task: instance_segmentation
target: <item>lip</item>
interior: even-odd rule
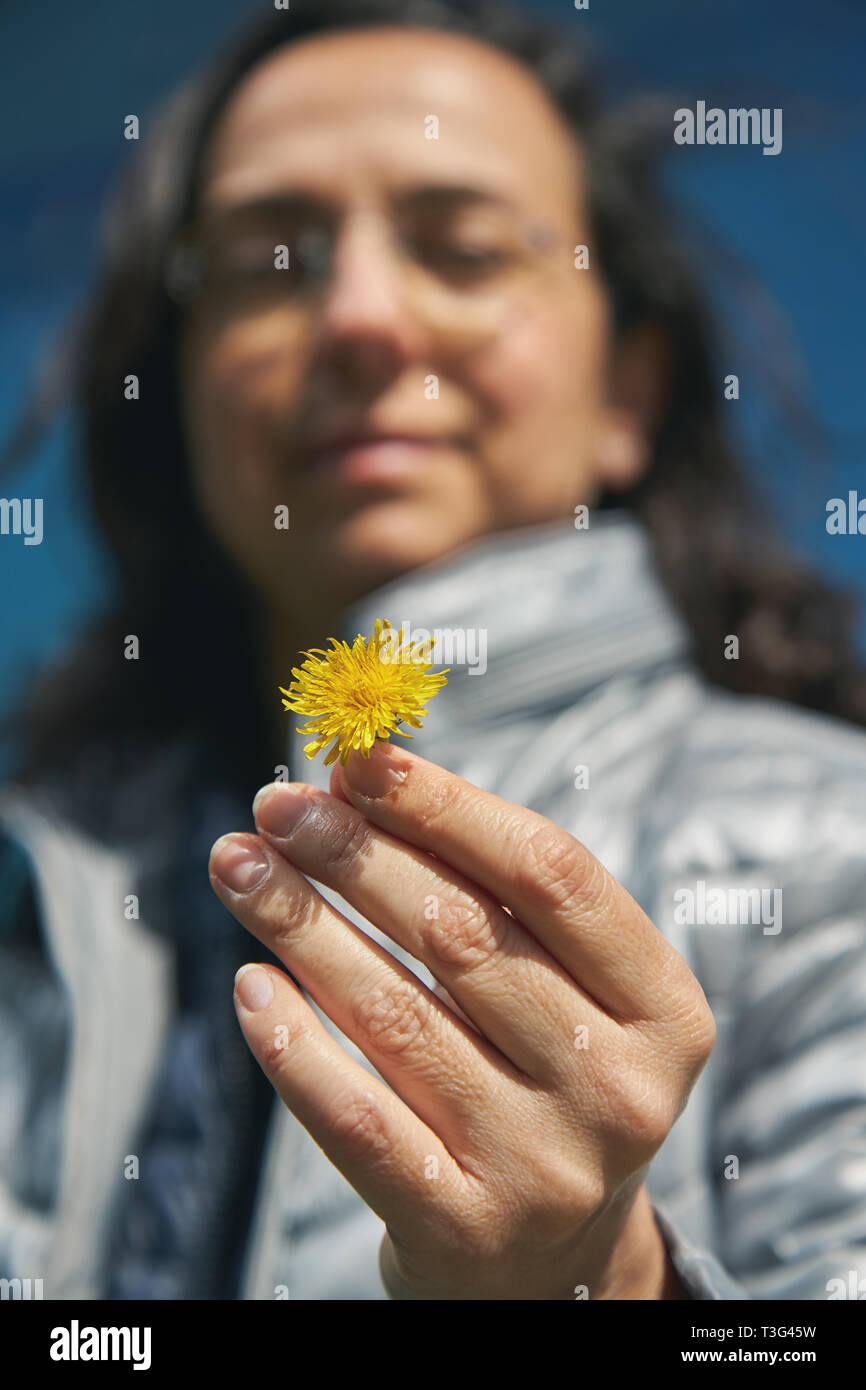
[[[326,445],[311,449],[308,454],[311,471],[315,476],[356,482],[377,481],[399,476],[429,464],[436,453],[456,447],[454,437],[437,437],[392,433],[370,434],[365,433],[341,438]]]

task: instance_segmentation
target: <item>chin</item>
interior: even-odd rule
[[[361,581],[366,591],[402,574],[441,558],[483,533],[483,528],[468,525],[468,518],[457,503],[453,503],[449,514],[409,507],[371,509],[336,528],[328,538],[322,537],[322,560],[343,573],[350,584]]]

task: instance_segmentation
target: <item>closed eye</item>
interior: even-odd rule
[[[507,251],[500,247],[456,241],[415,241],[411,247],[412,253],[419,262],[434,271],[462,279],[474,279],[483,278],[505,268],[511,259]]]

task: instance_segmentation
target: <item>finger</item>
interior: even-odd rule
[[[444,1212],[459,1212],[478,1195],[476,1179],[464,1172],[442,1142],[382,1081],[348,1056],[326,1029],[308,1003],[283,974],[270,965],[244,965],[236,976],[234,999],[239,1023],[253,1053],[279,1097],[365,1202],[395,1232],[408,1242],[441,1239]]]
[[[499,1152],[503,1144],[501,1117],[515,1106],[514,1086],[522,1076],[497,1049],[456,1017],[421,980],[328,903],[303,876],[261,837],[245,833],[223,836],[213,846],[209,863],[212,886],[238,920],[285,964],[301,986],[344,1035],[353,1041],[416,1114],[470,1167],[472,1152]],[[266,872],[256,880],[248,867],[253,853]]]
[[[686,964],[624,888],[578,840],[546,818],[486,791],[405,749],[377,743],[367,759],[354,752],[340,774],[347,797],[364,815],[397,837],[437,855],[504,903],[576,981],[617,1021],[669,1020],[679,992],[685,1005],[696,996],[695,981]]]
[[[576,1029],[591,1029],[600,1042],[617,1027],[522,925],[487,893],[456,870],[375,825],[354,807],[306,784],[273,783],[261,789],[252,805],[259,834],[304,874],[335,890],[439,979],[485,1037],[526,1074],[547,1085],[555,1085],[574,1073]]]
[[[331,769],[329,785],[329,794],[348,805],[352,805],[343,787],[340,772],[340,767],[339,763],[335,763]]]

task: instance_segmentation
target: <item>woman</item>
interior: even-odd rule
[[[723,435],[712,333],[632,129],[603,114],[577,58],[536,24],[495,5],[331,1],[276,14],[180,96],[122,185],[109,222],[104,279],[79,340],[78,390],[94,509],[120,569],[119,601],[29,708],[24,762],[1,802],[8,868],[2,1020],[15,1056],[3,1109],[5,1276],[44,1273],[46,1297],[824,1299],[863,1275],[865,958],[862,685],[840,600],[774,548]],[[444,634],[451,668],[411,751],[383,744],[328,771],[277,697],[304,649],[373,631],[377,619]]]

